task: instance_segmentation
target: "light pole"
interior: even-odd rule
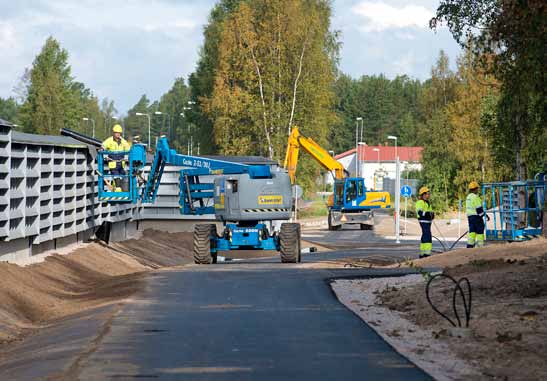
[[[150,151],[151,147],[151,127],[150,116],[148,113],[144,113],[136,112],[135,115],[138,116],[146,116],[148,119],[148,148]]]
[[[168,113],[159,111],[154,112],[155,115],[167,115],[169,125],[168,128],[168,133],[167,135],[170,139],[170,115]],[[165,120],[165,116],[163,119],[163,123]],[[163,124],[162,122],[162,130],[163,128],[164,122]]]
[[[398,140],[397,136],[389,135],[387,138],[391,140],[394,140],[395,142],[395,160],[397,161],[398,154],[397,149],[397,140]]]
[[[399,158],[397,152],[397,137],[391,135],[386,138],[391,140],[395,140],[395,157],[396,167],[395,200],[395,204],[396,214],[395,225],[396,243],[400,243],[400,177]]]
[[[106,138],[108,131],[108,120],[110,119],[114,120],[118,120],[118,118],[114,116],[109,116],[107,113],[104,118],[104,135]]]
[[[359,121],[362,120],[362,117],[357,117],[356,120],[356,139],[355,143],[356,151],[355,170],[355,176],[358,177],[358,152],[359,134]]]
[[[82,119],[82,120],[87,121],[91,121],[92,123],[92,136],[94,139],[95,135],[95,123],[94,119],[85,117],[83,118]]]
[[[188,155],[190,155],[192,154],[193,146],[193,137],[191,134],[190,129],[190,125],[187,120],[187,126],[188,140],[187,145],[188,143],[187,150]],[[183,107],[183,110],[187,111],[192,109],[192,107]],[[193,105],[197,102],[189,101],[188,102],[189,105]],[[181,115],[183,115],[185,117],[184,113],[181,113]]]
[[[377,152],[377,159],[378,167],[380,167],[380,149],[378,148],[373,148],[372,151]]]
[[[359,155],[358,157],[359,169],[357,176],[358,177],[362,177],[361,175],[363,171],[362,170],[361,160],[361,156],[365,156],[364,151],[367,143],[360,141],[359,140],[358,145],[360,148],[361,146],[364,147],[359,150],[363,152],[363,155]],[[363,159],[364,161],[364,158]]]

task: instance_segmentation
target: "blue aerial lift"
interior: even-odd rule
[[[492,215],[490,221],[485,218],[486,233],[486,239],[492,241],[524,241],[540,236],[545,228],[543,224],[543,217],[547,187],[547,180],[544,173],[538,173],[533,180],[529,180],[505,182],[493,182],[483,184],[482,191],[484,208]]]
[[[126,175],[112,175],[108,173],[106,164],[113,153],[102,150],[98,152],[98,196],[100,201],[112,202],[149,203],[155,202],[165,166],[170,165],[185,167],[180,172],[179,195],[180,210],[182,214],[191,215],[215,214],[216,219],[222,221],[224,229],[219,235],[215,224],[199,224],[195,226],[193,247],[195,262],[199,264],[216,263],[217,252],[240,249],[279,250],[282,262],[300,262],[300,225],[296,223],[282,223],[279,231],[274,231],[272,221],[277,220],[289,220],[292,208],[291,186],[288,173],[283,169],[266,165],[250,165],[208,158],[180,154],[170,148],[166,137],[161,137],[158,141],[155,154],[146,180],[143,175],[143,170],[146,163],[146,147],[142,144],[133,144],[129,151],[115,153],[115,157],[125,163]]]

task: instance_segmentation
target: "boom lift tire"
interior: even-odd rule
[[[301,262],[301,248],[300,239],[301,233],[300,228],[300,224],[296,223],[282,223],[281,226],[279,235],[280,245],[280,254],[282,263],[296,263]]]
[[[193,243],[193,250],[194,260],[196,264],[209,264],[216,263],[217,255],[211,253],[212,240],[216,235],[216,224],[199,224],[194,226]]]
[[[334,225],[333,223],[334,217],[331,212],[332,211],[329,211],[328,218],[328,230],[331,231],[337,231],[341,229],[342,227],[342,225]]]

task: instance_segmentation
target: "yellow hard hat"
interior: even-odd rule
[[[113,126],[112,131],[115,132],[122,133],[123,131],[122,127],[118,124],[117,124]]]
[[[469,190],[473,190],[479,188],[479,184],[475,181],[473,181],[469,184],[468,188]]]
[[[426,186],[424,186],[419,189],[419,196],[420,196],[425,193],[428,193],[430,191],[428,187]]]

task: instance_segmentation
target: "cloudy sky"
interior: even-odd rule
[[[91,89],[101,98],[108,97],[114,99],[119,111],[124,112],[134,104],[142,94],[147,94],[150,99],[156,99],[169,89],[176,77],[187,77],[194,69],[202,39],[202,30],[214,0],[0,0],[0,98],[14,95],[13,90],[26,67],[30,67],[33,59],[49,35],[59,40],[62,46],[69,51],[73,75]],[[356,77],[366,74],[384,74],[391,78],[398,74],[403,74],[426,80],[440,49],[445,49],[453,63],[460,50],[445,28],[435,33],[426,27],[438,4],[438,0],[334,0],[333,28],[342,31],[341,71]]]

